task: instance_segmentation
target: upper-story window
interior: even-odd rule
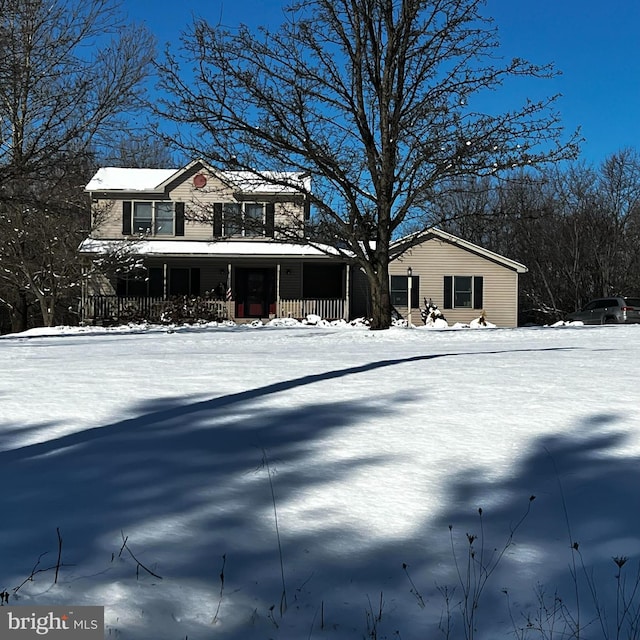
[[[124,235],[175,236],[184,235],[184,203],[168,201],[124,201],[123,206],[123,227],[122,231]]]
[[[227,203],[215,205],[214,210],[214,236],[273,237],[274,233],[274,203],[250,203]]]
[[[133,202],[133,225],[132,229],[134,234],[165,235],[174,235],[174,207],[172,202]]]

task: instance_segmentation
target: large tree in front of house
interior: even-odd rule
[[[164,96],[163,115],[184,126],[177,142],[188,154],[225,167],[261,172],[272,168],[310,172],[312,215],[303,232],[311,242],[324,242],[344,251],[367,274],[372,302],[372,328],[388,328],[391,314],[388,271],[390,242],[405,223],[429,203],[438,185],[457,176],[493,174],[502,170],[560,159],[576,153],[574,141],[561,142],[562,132],[552,96],[491,114],[480,107],[487,93],[518,77],[552,77],[554,68],[517,59],[502,62],[497,56],[499,43],[494,22],[482,15],[483,0],[312,0],[297,3],[287,9],[287,20],[278,30],[227,29],[198,20],[183,38],[181,54],[168,54],[161,67]]]
[[[95,169],[94,157],[109,147],[113,138],[125,131],[129,114],[141,105],[143,82],[149,71],[154,49],[153,39],[144,27],[127,24],[117,0],[0,0],[0,266],[0,306],[9,310],[13,330],[26,329],[27,317],[32,312],[37,324],[53,325],[79,290],[80,270],[76,248],[88,229],[88,204],[82,188]]]

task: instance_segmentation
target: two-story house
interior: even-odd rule
[[[304,241],[304,228],[310,212],[305,195],[311,189],[308,175],[271,173],[261,179],[248,172],[219,171],[201,161],[194,161],[180,169],[101,168],[85,187],[92,200],[92,233],[79,247],[87,266],[81,313],[83,322],[120,321],[134,316],[158,321],[168,301],[182,295],[202,300],[214,317],[242,321],[280,317],[303,318],[312,313],[327,319],[348,319],[368,314],[369,302],[365,275],[331,248],[312,246]],[[390,267],[392,298],[400,314],[408,313],[407,265],[413,257],[412,321],[419,321],[418,307],[424,298],[431,298],[442,308],[449,306],[457,321],[469,321],[484,307],[495,325],[514,326],[517,322],[517,278],[526,268],[433,228],[417,239],[413,235],[407,252],[401,240],[394,245],[397,257]],[[461,289],[473,285],[471,295],[462,294]]]

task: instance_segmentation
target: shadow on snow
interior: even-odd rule
[[[265,397],[321,382],[392,366],[466,354],[460,353],[391,359],[299,378],[217,398],[186,401],[178,399],[142,403],[138,417],[0,453],[3,475],[2,512],[7,523],[0,534],[3,579],[26,577],[41,552],[55,549],[55,527],[59,527],[64,539],[64,562],[76,565],[63,569],[66,579],[108,580],[124,534],[141,561],[169,581],[192,580],[208,588],[209,621],[215,608],[222,554],[227,556],[227,588],[221,613],[230,618],[237,615],[226,608],[238,603],[244,623],[226,629],[223,638],[261,638],[279,631],[267,620],[268,606],[277,605],[282,589],[269,478],[263,463],[267,454],[278,507],[329,483],[348,482],[353,470],[372,468],[389,457],[389,453],[366,454],[344,461],[338,456],[316,456],[317,447],[330,447],[335,436],[411,400],[402,394],[380,397],[372,388],[370,397],[341,402],[278,406],[260,404]],[[511,624],[502,588],[509,590],[517,625],[521,620],[519,613],[536,609],[535,584],[572,595],[570,542],[579,541],[586,568],[610,583],[615,572],[611,556],[637,554],[639,461],[609,454],[624,444],[626,436],[614,430],[617,415],[593,415],[580,424],[582,436],[542,436],[507,479],[493,482],[472,471],[450,474],[445,509],[408,540],[386,540],[349,552],[349,546],[358,533],[332,524],[329,513],[318,532],[281,529],[289,608],[281,622],[280,635],[285,638],[287,618],[304,617],[305,627],[320,633],[318,610],[327,608],[322,623],[344,637],[365,634],[369,625],[379,624],[378,637],[392,637],[396,629],[404,639],[436,631],[444,603],[435,585],[457,584],[449,535],[451,524],[456,558],[465,562],[467,532],[480,533],[477,507],[483,507],[481,532],[488,550],[500,547],[534,494],[532,510],[485,590],[478,618],[479,638],[508,634]],[[208,637],[212,629],[200,620],[189,628],[189,638]],[[588,593],[579,592],[585,619],[589,619]],[[184,635],[184,624],[177,624],[166,638]],[[154,580],[153,595],[165,600],[160,582]],[[452,616],[456,637],[462,637],[456,610]],[[408,564],[417,594],[403,569],[403,561]],[[374,621],[382,594],[384,615]],[[31,557],[16,556],[15,549],[31,550]],[[135,565],[129,565],[129,581],[135,585]],[[461,600],[459,584],[453,605]]]

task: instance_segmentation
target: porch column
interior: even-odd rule
[[[167,263],[163,263],[163,300],[167,300],[168,296],[168,268]]]
[[[227,319],[235,319],[235,316],[231,312],[234,297],[232,293],[232,282],[231,284],[232,267],[230,261],[227,265],[227,286],[225,294],[227,310]]]
[[[350,288],[350,266],[347,262],[346,267],[346,276],[345,295],[345,299],[344,303],[343,316],[346,321],[349,321],[349,310]]]
[[[84,323],[85,317],[87,313],[88,299],[87,267],[83,264],[81,271],[81,291],[79,315],[79,320],[81,325],[85,324]]]
[[[276,317],[282,317],[280,306],[280,287],[281,269],[281,265],[279,261],[277,264],[276,287]]]

